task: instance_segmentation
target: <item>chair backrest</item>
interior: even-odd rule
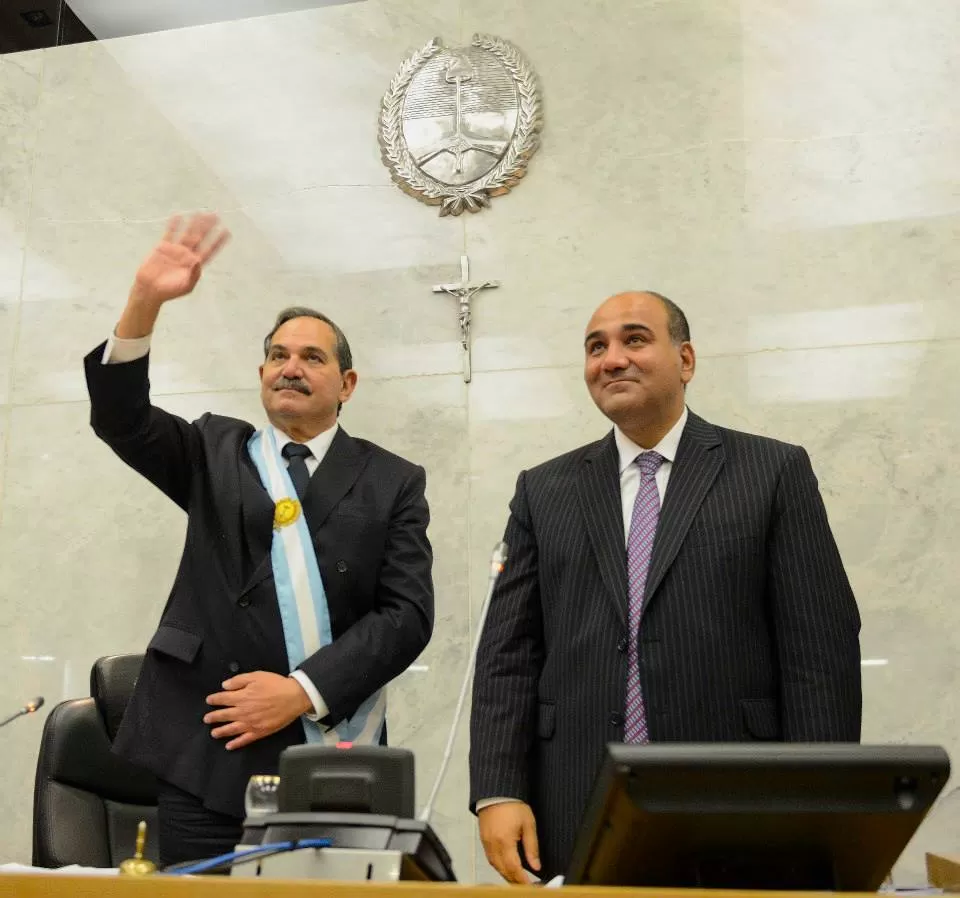
[[[154,776],[111,753],[111,743],[133,690],[143,659],[143,655],[119,655],[98,659],[91,670],[91,698],[68,700],[57,705],[47,717],[42,734],[35,781],[33,824],[33,862],[35,866],[58,867],[73,864],[92,867],[116,867],[124,859],[133,856],[138,821],[147,820],[149,835],[145,855],[157,862],[157,784]]]

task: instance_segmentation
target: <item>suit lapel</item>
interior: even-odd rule
[[[724,464],[723,448],[716,428],[690,412],[670,475],[653,547],[649,571],[645,587],[644,608],[648,605],[675,558],[698,510]]]
[[[612,431],[607,437],[595,444],[584,460],[581,475],[577,480],[579,498],[588,536],[597,559],[602,579],[622,623],[626,626],[627,597],[626,550],[625,545],[619,467],[619,457]]]
[[[369,459],[369,450],[361,442],[354,440],[341,427],[337,432],[330,447],[319,466],[310,479],[303,505],[304,512],[311,534],[315,534],[323,525],[335,507],[354,484]]]
[[[240,494],[242,523],[249,555],[253,562],[253,572],[244,585],[238,598],[248,592],[272,574],[271,552],[273,533],[274,504],[262,482],[247,449],[248,436],[239,447]]]

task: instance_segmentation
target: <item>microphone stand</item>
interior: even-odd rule
[[[429,822],[443,780],[450,762],[460,720],[464,709],[490,602],[498,579],[503,570],[508,554],[507,543],[499,542],[495,548],[492,555],[488,587],[479,618],[476,635],[465,673],[441,765],[428,800],[418,819],[425,822]]]

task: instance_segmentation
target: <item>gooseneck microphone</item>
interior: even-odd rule
[[[38,696],[28,702],[20,709],[16,712],[0,722],[0,727],[5,726],[19,717],[33,713],[43,706],[44,700],[43,696]]]
[[[465,704],[491,599],[499,577],[503,570],[508,556],[508,545],[500,541],[494,549],[491,558],[487,592],[481,610],[477,626],[477,631],[465,672],[457,705],[453,717],[444,754],[439,771],[426,804],[419,817],[421,821],[429,822],[441,786],[451,759],[459,724]]]

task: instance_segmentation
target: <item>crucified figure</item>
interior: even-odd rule
[[[470,339],[471,319],[471,301],[473,296],[481,290],[499,287],[500,281],[491,281],[475,284],[469,283],[469,259],[464,254],[461,258],[461,279],[459,283],[454,283],[434,285],[432,289],[436,293],[443,293],[453,296],[459,300],[459,313],[458,318],[461,334],[461,342],[463,353],[463,373],[464,381],[470,383],[472,376],[471,343]]]

